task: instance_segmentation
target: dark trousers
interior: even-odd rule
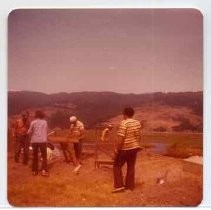
[[[38,172],[38,164],[39,160],[38,155],[40,149],[42,159],[42,163],[41,170],[43,170],[47,171],[47,143],[32,143],[33,153],[32,170],[34,172]]]
[[[70,147],[69,149],[69,144],[67,143],[60,143],[61,148],[66,162],[68,162],[72,161],[72,153]]]
[[[28,164],[29,150],[29,140],[28,135],[23,135],[25,136],[18,136],[16,137],[15,148],[15,161],[18,162],[19,162],[20,152],[21,154],[21,150],[23,147],[23,164]]]
[[[137,149],[134,149],[130,150],[123,150],[119,151],[114,160],[113,170],[114,178],[114,188],[117,188],[124,187],[128,189],[134,189],[135,185],[135,165],[137,153],[138,150]],[[124,185],[123,179],[122,168],[125,163],[127,163],[127,171],[125,180],[125,184]]]
[[[74,142],[74,147],[75,155],[76,159],[80,161],[81,157],[82,149],[82,143],[80,139],[79,142],[75,143]]]

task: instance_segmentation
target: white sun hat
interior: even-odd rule
[[[78,120],[77,119],[76,116],[71,116],[70,118],[70,122],[74,122]]]

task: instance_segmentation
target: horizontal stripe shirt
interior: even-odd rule
[[[128,150],[138,148],[140,148],[140,140],[141,130],[141,126],[140,122],[134,119],[130,118],[129,119],[123,120],[120,125],[118,130],[117,135],[122,136],[124,139],[124,143],[122,149],[123,150]]]

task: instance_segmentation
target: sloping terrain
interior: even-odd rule
[[[184,122],[188,122],[190,127],[191,125],[196,128],[202,126],[202,117],[193,113],[193,112],[190,108],[186,107],[171,107],[171,106],[156,104],[158,105],[149,106],[145,106],[138,108],[135,109],[135,119],[139,120],[142,124],[144,132],[145,131],[165,131],[169,132],[173,131],[174,127],[180,125]],[[123,120],[122,115],[119,115],[109,120],[111,123],[116,124],[120,123]],[[185,127],[183,131],[190,131],[190,129],[186,128]]]
[[[137,94],[122,94],[110,92],[89,92],[67,93],[48,94],[26,91],[8,92],[8,115],[11,116],[19,114],[22,110],[43,109],[48,113],[50,111],[45,109],[47,107],[50,109],[54,109],[58,108],[60,112],[56,117],[65,117],[68,115],[75,114],[85,123],[87,128],[91,128],[97,124],[121,114],[122,110],[125,106],[129,106],[143,108],[146,110],[146,118],[155,119],[156,109],[159,109],[159,111],[163,112],[166,110],[160,108],[160,106],[169,107],[173,107],[166,116],[161,113],[161,117],[165,119],[171,117],[169,113],[180,109],[179,118],[182,119],[183,111],[187,112],[187,109],[194,114],[202,118],[203,116],[203,92],[193,92],[171,93],[159,93]],[[192,127],[191,130],[199,130],[202,128],[196,128]],[[185,119],[185,124],[190,123]]]
[[[50,177],[32,176],[30,168],[14,162],[12,156],[9,156],[8,163],[8,199],[11,205],[16,206],[23,206],[27,207],[32,206],[47,206],[51,207],[56,206],[102,206],[188,206],[195,206],[201,203],[202,197],[202,174],[198,174],[193,171],[189,170],[187,166],[184,167],[182,161],[174,158],[165,157],[142,152],[138,154],[136,166],[136,187],[134,191],[126,191],[122,193],[112,194],[113,181],[112,166],[102,166],[96,170],[94,167],[94,159],[92,156],[84,157],[83,164],[79,174],[77,175],[72,172],[73,168],[73,164],[67,164],[60,160],[53,163],[50,168]],[[163,177],[163,182],[158,181]],[[196,165],[196,171],[199,166]]]

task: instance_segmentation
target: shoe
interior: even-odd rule
[[[47,176],[45,177],[49,176],[49,173],[47,171],[43,170],[42,169],[41,176]]]
[[[134,190],[134,188],[125,188],[125,191],[129,192],[133,192]]]
[[[113,193],[123,192],[125,189],[124,187],[120,187],[118,188],[114,188],[112,192]]]
[[[125,190],[128,191],[134,191],[134,187],[126,187],[125,185]]]
[[[73,171],[74,173],[78,173],[79,169],[81,168],[81,164],[79,164],[79,165],[75,167]]]

